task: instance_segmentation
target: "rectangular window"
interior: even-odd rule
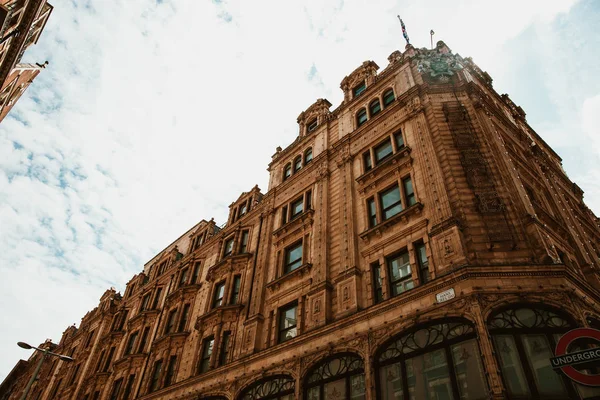
[[[309,190],[305,193],[305,195],[306,201],[305,199],[306,206],[306,210],[308,210],[312,209],[312,192],[313,191]]]
[[[145,311],[149,308],[148,307],[150,300],[150,293],[149,293],[145,295],[144,296],[141,303],[140,310],[141,311]]]
[[[231,332],[226,330],[223,334],[221,344],[219,359],[219,365],[221,366],[226,364],[228,360],[229,348],[229,339],[230,341]]]
[[[158,308],[162,291],[162,287],[158,287],[160,288],[157,288],[152,306],[152,309],[155,310]]]
[[[369,223],[369,228],[371,228],[377,225],[376,204],[374,197],[367,200],[368,219]]]
[[[78,364],[75,368],[70,380],[68,386],[73,385],[71,384],[75,383],[77,377],[81,364]]]
[[[302,265],[303,245],[302,241],[301,241],[285,249],[285,256],[284,273],[288,273],[298,268]]]
[[[108,356],[104,365],[102,372],[107,372],[112,362],[112,360],[116,349],[113,345],[113,347],[111,347],[109,351]]]
[[[230,304],[237,304],[239,300],[240,287],[241,281],[241,276],[239,275],[235,275],[233,279],[233,283],[231,295],[231,299]]]
[[[418,263],[419,269],[419,275],[422,285],[430,280],[429,264],[426,253],[426,248],[424,243],[420,243],[415,246],[416,258]]]
[[[232,237],[225,241],[224,248],[223,257],[226,257],[232,254],[233,250],[234,242],[234,238]]]
[[[173,381],[177,359],[178,358],[174,355],[170,357],[165,377],[164,383],[164,387],[170,386]]]
[[[157,360],[154,365],[150,383],[149,390],[150,393],[156,391],[159,387],[160,377],[162,370],[163,361],[162,360]]]
[[[189,317],[190,304],[185,304],[183,308],[182,314],[178,328],[178,332],[183,332],[186,328]]]
[[[167,324],[165,328],[165,334],[173,333],[175,329],[177,313],[178,309],[174,309],[170,311],[168,315]]]
[[[188,275],[189,269],[187,268],[185,268],[181,271],[180,276],[179,283],[179,287],[181,287],[187,284]]]
[[[282,207],[282,225],[286,224],[287,222],[288,212],[288,208],[289,207],[286,206]]]
[[[375,303],[380,303],[383,299],[383,291],[381,273],[381,267],[377,261],[371,265],[373,277],[374,299]]]
[[[127,384],[125,388],[122,400],[130,400],[131,393],[133,388],[133,385],[135,381],[135,374],[131,374],[128,379]]]
[[[92,340],[94,336],[95,331],[93,330],[92,330],[87,337],[84,348],[85,348],[89,347],[92,342]]]
[[[241,217],[246,214],[247,210],[247,205],[248,204],[244,203],[240,205],[239,210],[239,214],[238,212],[239,217]]]
[[[353,88],[353,97],[359,96],[362,93],[366,90],[366,85],[364,81],[363,82]]]
[[[127,320],[129,310],[124,310],[123,312],[122,310],[117,328],[118,331],[123,331],[124,329],[125,324]]]
[[[143,331],[139,346],[138,347],[138,353],[143,353],[145,350],[146,345],[149,335],[150,331],[150,327],[145,327]]]
[[[124,355],[127,355],[132,354],[138,335],[138,333],[140,332],[136,331],[129,336],[129,340],[128,340]]]
[[[199,275],[201,266],[201,262],[196,262],[194,266],[194,270],[193,272],[191,284],[197,284],[198,282]]]
[[[416,200],[413,188],[412,181],[410,177],[408,177],[402,180],[406,198],[407,206],[408,207],[412,206],[412,205],[416,204]]]
[[[212,308],[215,308],[220,306],[223,305],[223,300],[225,288],[225,282],[221,282],[216,285],[214,290]]]
[[[232,221],[232,223],[236,221],[237,211],[237,209],[234,209],[232,212],[231,223]]]
[[[199,373],[207,372],[210,368],[210,361],[212,354],[214,343],[214,337],[210,337],[205,339],[203,343],[202,349],[202,353],[199,365]]]
[[[364,168],[365,172],[371,170],[372,168],[372,163],[370,151],[366,151],[368,152],[363,153],[363,158]]]
[[[402,132],[400,131],[394,134],[394,138],[396,146],[396,150],[398,151],[402,149],[405,146],[402,134]]]
[[[102,350],[101,354],[100,355],[98,360],[98,364],[96,366],[96,372],[100,371],[104,362],[105,355],[106,350]]]
[[[379,194],[382,210],[382,219],[386,220],[401,212],[402,210],[402,206],[400,192],[397,185],[393,187],[384,191]]]
[[[287,306],[280,309],[279,314],[279,328],[278,342],[282,343],[293,338],[297,336],[297,302]]]
[[[393,154],[393,150],[391,142],[389,138],[385,140],[385,141],[374,148],[375,160],[375,165],[378,165],[382,162],[388,158]]]
[[[290,220],[294,219],[298,216],[303,213],[304,209],[304,204],[303,199],[302,197],[298,199],[291,203],[291,215]]]
[[[116,400],[118,399],[123,380],[122,378],[121,378],[114,381],[113,386],[110,397],[110,400]]]
[[[241,234],[240,249],[240,253],[242,253],[242,254],[247,252],[247,248],[248,242],[249,232],[248,230],[244,230]]]
[[[398,295],[414,287],[414,283],[412,280],[411,269],[409,261],[409,256],[408,252],[404,252],[396,256],[391,257],[387,260],[388,268],[388,275],[390,278],[391,295],[394,296]]]

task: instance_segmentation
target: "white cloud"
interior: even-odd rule
[[[103,291],[112,284],[122,290],[126,281],[142,268],[144,262],[202,218],[225,222],[228,204],[257,183],[264,191],[267,187],[266,167],[276,146],[289,144],[297,134],[296,116],[317,98],[326,96],[336,107],[342,99],[339,82],[365,59],[373,59],[383,68],[391,51],[405,47],[396,15],[401,13],[415,47],[429,46],[429,29],[462,56],[471,56],[494,77],[498,91],[504,92],[502,84],[513,81],[527,87],[527,76],[513,76],[499,49],[531,27],[546,30],[559,14],[571,10],[574,1],[505,2],[501,4],[470,1],[446,2],[413,2],[352,0],[291,2],[271,1],[204,1],[106,0],[98,2],[58,2],[38,45],[27,53],[26,60],[37,61],[50,60],[50,66],[38,77],[0,128],[0,298],[4,320],[16,322],[0,328],[1,353],[0,380],[19,358],[29,355],[14,344],[18,339],[38,343],[49,337],[58,340],[62,331],[96,305]],[[559,87],[564,81],[558,70],[547,77]],[[580,118],[568,109],[562,119]],[[317,74],[309,80],[313,66]]]

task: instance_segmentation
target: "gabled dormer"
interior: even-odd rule
[[[212,219],[209,221],[202,220],[193,230],[190,236],[190,244],[189,248],[188,253],[190,253],[197,249],[201,246],[211,237],[218,232],[219,229],[216,225],[214,218],[210,218]]]
[[[299,115],[297,119],[299,126],[299,136],[303,137],[309,134],[325,123],[331,113],[329,109],[332,104],[326,99],[319,99]]]
[[[238,199],[229,206],[230,210],[228,221],[226,225],[230,225],[242,218],[252,210],[256,204],[258,204],[262,199],[263,195],[260,190],[257,184],[252,190],[248,192],[244,192],[240,195]]]
[[[344,102],[348,102],[362,94],[374,81],[377,75],[377,71],[380,67],[373,61],[365,61],[361,66],[356,69],[349,75],[344,78],[341,83],[340,86],[344,93]]]

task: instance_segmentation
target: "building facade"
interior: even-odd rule
[[[53,7],[45,0],[0,0],[0,122],[4,118],[24,91],[38,74],[48,64],[19,64],[22,57],[27,48],[37,43],[52,11]]]
[[[299,137],[285,149],[278,148],[269,165],[270,181],[266,194],[256,186],[232,202],[227,223],[219,228],[213,220],[202,220],[152,259],[128,283],[123,296],[112,289],[105,292],[98,306],[83,318],[79,327],[68,327],[54,351],[74,357],[74,363],[56,361],[45,364],[33,389],[33,399],[393,399],[592,399],[600,395],[600,389],[578,385],[550,367],[550,358],[559,336],[575,327],[594,327],[600,325],[599,220],[583,203],[583,191],[564,174],[559,157],[526,122],[524,110],[492,88],[492,78],[469,59],[452,53],[442,41],[432,50],[408,47],[392,53],[382,72],[374,61],[366,61],[341,81],[344,100],[334,111],[327,100],[319,99],[298,116]],[[21,395],[33,366],[16,381],[11,399]]]

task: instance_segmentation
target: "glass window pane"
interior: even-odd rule
[[[375,153],[376,164],[380,163],[382,161],[393,153],[393,149],[390,140],[386,140],[386,141],[378,146],[374,149]]]
[[[554,356],[547,339],[545,335],[522,335],[523,345],[539,391],[543,395],[555,395],[562,394],[567,395],[562,378],[556,371],[552,369],[550,362],[550,358]]]
[[[328,383],[324,385],[324,400],[338,400],[346,398],[346,384],[345,379],[341,379],[333,382]]]
[[[380,392],[382,400],[393,400],[404,399],[403,387],[402,385],[401,362],[386,366],[380,368]]]
[[[409,395],[410,399],[419,400],[450,400],[454,399],[448,367],[444,350],[439,350],[415,357],[406,361],[407,374],[409,389]]]
[[[320,400],[320,387],[314,387],[308,390],[308,400]]]
[[[381,107],[379,101],[380,100],[374,100],[370,105],[370,112],[371,116],[373,116],[377,114],[381,111]]]
[[[361,109],[357,114],[357,119],[358,127],[367,121],[367,114],[366,109]]]
[[[472,400],[487,399],[488,397],[485,380],[479,353],[477,346],[476,340],[473,339],[453,346],[451,348],[457,381],[461,400]]]
[[[303,199],[299,199],[299,200],[291,204],[292,211],[292,218],[302,213],[303,211]]]
[[[493,339],[499,359],[499,362],[504,382],[509,394],[513,396],[525,396],[529,395],[529,390],[519,357],[515,342],[513,337],[509,335],[495,335]]]
[[[383,210],[383,218],[384,220],[388,219],[402,211],[402,206],[401,201],[400,192],[397,186],[383,192],[382,192],[380,197]]]
[[[365,399],[365,381],[364,374],[355,375],[350,377],[350,399],[361,400]]]
[[[395,100],[393,90],[389,89],[391,90],[389,90],[385,92],[383,97],[384,105],[386,106],[393,102]]]
[[[394,138],[396,142],[396,147],[398,151],[404,147],[404,142],[403,137],[401,132],[399,132],[394,135]]]

